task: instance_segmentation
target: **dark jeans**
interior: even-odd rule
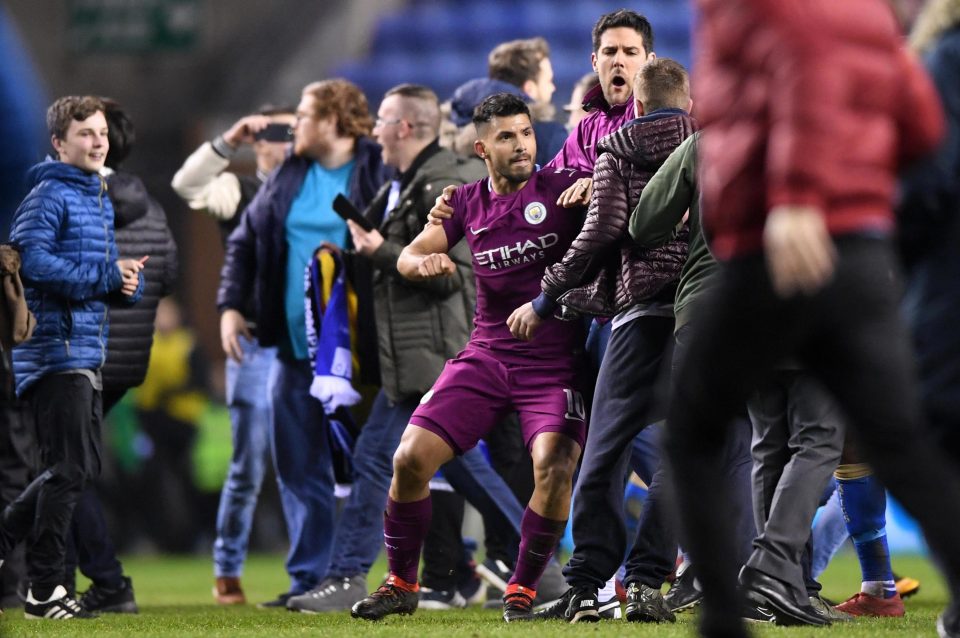
[[[525,447],[517,414],[511,414],[497,427],[493,429],[485,439],[491,463],[496,472],[510,488],[519,503],[527,504],[533,492],[533,478],[532,461]],[[509,565],[513,565],[518,553],[519,535],[510,528],[502,525],[502,521],[492,520],[481,510],[484,521],[486,554],[489,559],[500,560]]]
[[[960,478],[930,441],[928,431],[921,426],[911,350],[898,310],[900,295],[896,261],[887,242],[849,237],[837,241],[838,261],[832,280],[818,293],[782,299],[773,292],[762,255],[738,259],[724,264],[708,297],[695,301],[700,324],[679,367],[670,408],[665,446],[672,466],[682,465],[683,471],[675,474],[685,545],[699,569],[698,574],[705,596],[702,623],[703,631],[741,633],[736,582],[737,568],[732,551],[729,485],[723,480],[717,452],[728,435],[730,420],[761,381],[787,356],[793,355],[835,395],[866,459],[893,494],[919,521],[931,547],[942,562],[954,594],[960,591],[960,545],[953,541],[960,518]]]
[[[95,390],[86,376],[79,374],[53,374],[42,378],[23,395],[34,415],[41,472],[12,504],[6,507],[0,520],[0,556],[6,555],[18,541],[28,537],[27,556],[27,576],[36,595],[49,594],[64,578],[65,543],[75,505],[87,483],[99,474],[101,465],[100,430],[102,417],[100,392]]]
[[[600,588],[618,569],[624,558],[627,540],[623,512],[624,492],[634,437],[647,425],[657,420],[654,410],[656,385],[674,328],[673,317],[638,317],[613,331],[603,357],[595,391],[589,432],[573,497],[573,527],[574,551],[563,573],[570,585],[588,585]]]
[[[454,491],[431,490],[432,512],[431,523],[423,547],[423,566],[421,585],[437,591],[450,591],[455,589],[458,580],[457,567],[463,560],[464,549],[461,531],[464,513],[464,497]]]

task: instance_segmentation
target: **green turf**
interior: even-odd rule
[[[567,625],[555,622],[505,626],[497,612],[475,609],[453,612],[420,612],[412,617],[392,617],[378,624],[352,620],[346,613],[317,616],[290,613],[282,610],[264,611],[253,606],[222,608],[212,605],[210,562],[201,558],[158,557],[152,558],[131,558],[124,561],[127,572],[133,577],[141,612],[138,616],[105,616],[93,621],[26,621],[20,610],[12,609],[0,618],[0,636],[94,636],[98,638],[129,638],[144,636],[254,636],[277,637],[310,635],[331,638],[362,635],[371,638],[381,636],[454,637],[479,638],[490,635],[518,635],[559,636],[563,635],[618,636],[625,634],[669,638],[692,635],[693,614],[682,614],[677,625],[648,626],[609,621],[590,626]],[[925,559],[914,557],[896,557],[895,564],[898,573],[909,574],[923,582],[920,593],[906,602],[907,614],[904,619],[860,620],[853,624],[835,625],[824,629],[763,627],[754,631],[756,636],[850,636],[866,638],[881,636],[935,636],[934,620],[945,604],[946,596],[942,581]],[[280,556],[251,556],[243,581],[249,598],[254,602],[272,598],[285,589],[287,583]],[[841,554],[822,577],[825,597],[843,600],[859,588],[859,571],[853,554]],[[373,574],[383,574],[383,563],[376,564]]]

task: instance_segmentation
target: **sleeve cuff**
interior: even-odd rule
[[[542,293],[532,301],[532,306],[535,313],[542,319],[546,319],[553,315],[558,306],[557,302],[546,295],[546,293]]]
[[[224,139],[222,135],[219,135],[211,141],[211,146],[216,153],[225,159],[230,159],[235,154],[236,149],[228,144]]]

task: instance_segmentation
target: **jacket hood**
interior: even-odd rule
[[[112,173],[106,177],[109,197],[113,205],[115,214],[115,228],[122,228],[146,215],[149,204],[149,196],[142,181],[138,176],[127,173]]]
[[[27,173],[28,187],[31,189],[44,180],[52,179],[70,184],[84,191],[96,194],[101,190],[101,177],[97,174],[84,171],[74,166],[48,157],[47,159],[33,166]]]
[[[656,170],[684,139],[698,128],[695,120],[683,111],[670,109],[641,117],[603,138],[598,144],[598,153],[607,152],[640,168]]]

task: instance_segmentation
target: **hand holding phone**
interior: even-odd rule
[[[293,130],[288,124],[282,123],[270,123],[252,135],[256,141],[264,141],[277,143],[288,142],[293,139]]]

